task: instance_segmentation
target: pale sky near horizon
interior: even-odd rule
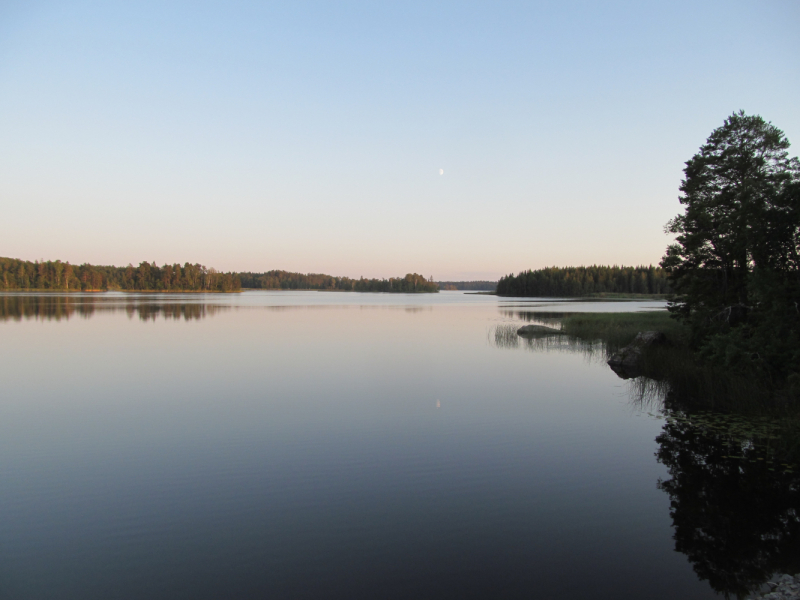
[[[371,277],[397,276],[414,271],[439,280],[494,279],[506,273],[552,265],[658,263],[669,240],[662,228],[679,210],[678,189],[684,165],[714,129],[736,110],[759,114],[783,130],[800,155],[800,3],[793,0],[674,2],[100,2],[63,0],[58,2],[0,2],[0,256],[105,264],[198,262],[224,270],[285,270]]]

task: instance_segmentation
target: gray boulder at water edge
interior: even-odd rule
[[[613,354],[607,362],[610,367],[619,376],[625,379],[641,375],[643,358],[645,349],[654,345],[662,344],[666,342],[665,334],[655,331],[647,331],[643,332],[639,332],[633,342]]]
[[[517,330],[517,334],[520,336],[529,336],[527,337],[542,335],[562,335],[561,331],[550,327],[539,325],[525,325]]]
[[[757,600],[800,600],[800,575],[792,576],[788,574],[776,574],[771,579],[764,587],[769,589],[748,596],[748,599]]]

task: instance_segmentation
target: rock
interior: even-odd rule
[[[769,586],[771,589],[756,591],[747,597],[752,600],[796,600],[800,599],[800,589],[797,584],[800,583],[800,576],[793,577],[788,574],[781,574],[773,577],[773,579],[765,583],[764,587]]]
[[[647,331],[643,332],[639,332],[634,340],[627,346],[612,355],[607,362],[611,369],[620,377],[624,379],[636,377],[642,374],[642,362],[645,349],[652,346],[665,343],[666,339],[663,333],[655,331]]]
[[[561,335],[562,333],[560,330],[545,326],[539,325],[526,325],[517,330],[517,334],[521,336],[551,335]]]

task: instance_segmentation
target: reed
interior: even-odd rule
[[[663,311],[620,313],[575,313],[565,316],[561,321],[561,328],[566,334],[589,341],[601,341],[605,344],[608,354],[612,353],[632,342],[638,333],[642,331],[659,331],[665,334],[670,344],[674,345],[685,346],[688,339],[688,333],[682,325],[670,317],[669,312]]]
[[[493,331],[494,345],[501,348],[517,348],[520,344],[520,338],[517,333],[519,326],[514,324],[501,324],[494,327]]]
[[[659,331],[666,336],[667,344],[648,348],[644,353],[642,372],[646,375],[629,381],[630,391],[634,400],[650,405],[659,404],[667,410],[690,412],[703,411],[723,415],[735,415],[750,419],[765,419],[774,425],[775,443],[780,449],[779,454],[790,460],[800,461],[800,400],[787,391],[770,387],[763,382],[738,372],[711,364],[689,347],[689,330],[664,311],[630,313],[589,313],[565,315],[561,320],[561,329],[571,338],[594,344],[601,344],[606,357],[632,342],[640,331]]]

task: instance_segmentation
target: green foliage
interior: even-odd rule
[[[438,292],[438,286],[431,279],[427,280],[417,273],[409,274],[402,278],[378,279],[354,279],[313,273],[307,274],[289,272],[278,270],[274,270],[263,273],[255,273],[247,272],[239,274],[243,287],[253,289],[288,289],[342,291],[373,292],[402,293],[429,293]]]
[[[0,291],[44,290],[63,291],[90,291],[113,290],[146,291],[204,291],[225,292],[240,291],[241,283],[236,273],[221,273],[212,268],[190,263],[159,266],[142,261],[135,269],[131,264],[126,267],[98,266],[87,264],[76,266],[58,261],[32,262],[0,257]]]
[[[776,388],[784,386],[800,369],[800,169],[798,159],[788,157],[789,142],[781,131],[761,118],[738,112],[728,118],[686,164],[680,199],[686,210],[668,223],[667,230],[677,235],[675,244],[670,246],[661,264],[668,271],[671,286],[677,295],[670,306],[671,312],[691,327],[693,346],[713,363],[754,376]]]
[[[649,295],[670,293],[664,269],[652,266],[627,267],[594,265],[587,267],[552,267],[541,269],[524,271],[515,276],[511,274],[500,279],[497,284],[497,294],[501,296],[544,297],[577,297],[605,293],[628,294],[645,294]]]

